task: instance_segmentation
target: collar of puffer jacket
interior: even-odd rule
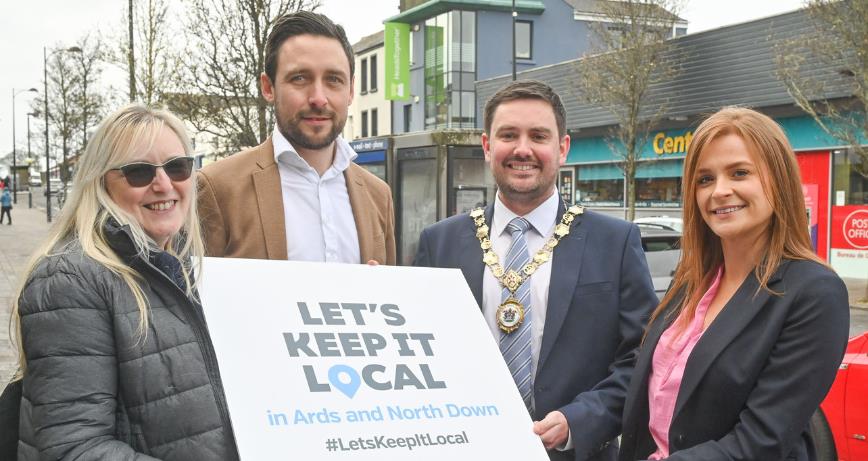
[[[104,234],[107,242],[116,253],[120,256],[130,258],[140,255],[140,251],[136,246],[132,236],[132,232],[129,225],[121,225],[114,217],[109,217],[104,227]]]
[[[115,252],[122,256],[131,257],[142,255],[142,252],[137,248],[129,225],[121,225],[114,217],[109,217],[104,227],[104,234],[109,244]],[[184,239],[176,239],[174,238],[170,241],[177,246],[176,252],[183,244]],[[151,247],[148,252],[159,252],[164,251],[162,248]]]
[[[107,242],[117,254],[128,261],[137,258],[148,262],[166,275],[182,290],[186,290],[186,283],[182,274],[182,264],[176,257],[166,252],[162,249],[152,248],[145,254],[137,248],[129,225],[121,225],[116,219],[109,217],[104,228]],[[183,239],[173,239],[174,243]]]

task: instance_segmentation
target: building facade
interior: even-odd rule
[[[355,77],[353,102],[350,107],[347,123],[343,132],[344,139],[351,140],[391,135],[391,116],[392,104],[384,98],[384,64],[385,60],[384,33],[381,31],[363,38],[353,46],[355,57]]]
[[[494,196],[494,181],[485,163],[480,141],[484,101],[477,93],[477,81],[511,73],[514,65],[517,72],[554,64],[583,56],[592,51],[592,24],[603,22],[598,0],[516,0],[515,60],[512,55],[513,0],[407,0],[401,2],[401,13],[385,21],[404,23],[409,26],[409,76],[410,94],[407,99],[391,101],[392,132],[390,148],[384,161],[387,178],[395,196],[399,263],[410,264],[415,253],[419,232],[426,226],[473,206],[489,204]],[[674,16],[673,36],[685,33],[687,23]]]
[[[517,14],[515,22],[515,60],[512,56],[512,0],[431,0],[423,2],[402,2],[402,12],[386,21],[410,24],[410,96],[406,101],[392,101],[392,132],[399,133],[444,129],[471,129],[481,127],[481,106],[476,95],[475,82],[511,73],[514,65],[517,72],[581,57],[593,50],[591,24],[605,21],[598,0],[519,0],[514,3]],[[686,34],[687,22],[674,16],[673,36]]]
[[[660,65],[678,65],[681,69],[675,79],[652,87],[648,99],[668,106],[667,116],[650,135],[642,151],[636,177],[636,216],[663,215],[680,216],[682,200],[681,181],[684,157],[694,129],[705,115],[730,105],[751,107],[772,117],[782,126],[797,154],[815,249],[844,277],[864,278],[868,273],[868,234],[860,231],[860,226],[868,227],[868,181],[850,166],[859,161],[843,142],[830,137],[795,105],[785,86],[777,77],[775,59],[782,43],[810,33],[812,25],[805,10],[785,14],[677,38],[670,54]],[[587,105],[572,97],[574,85],[570,78],[579,63],[575,59],[551,66],[522,72],[518,77],[546,81],[562,95],[567,112],[567,124],[572,140],[566,166],[560,171],[559,188],[564,198],[613,215],[625,216],[625,183],[619,155],[612,152],[607,136],[615,120],[604,109]],[[809,70],[825,81],[826,99],[845,99],[851,94],[847,75],[831,68],[824,68],[817,65]],[[477,96],[480,103],[509,80],[510,76],[502,76],[477,83]]]

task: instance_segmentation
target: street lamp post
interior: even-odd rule
[[[31,127],[30,123],[31,117],[38,116],[38,112],[28,112],[27,117],[27,151],[28,159],[31,166],[33,158],[31,148]],[[33,207],[32,189],[28,186],[28,207],[31,208]]]
[[[52,221],[51,201],[50,170],[49,128],[49,122],[50,118],[48,102],[47,71],[47,64],[48,54],[47,49],[44,45],[43,49],[44,91],[43,97],[44,105],[45,128],[44,133],[45,150],[46,172],[46,214],[48,223]],[[81,48],[75,46],[70,48],[54,50],[51,54],[62,51],[71,52],[82,52]]]
[[[38,92],[37,88],[30,88],[16,91],[13,87],[12,92],[12,114],[13,136],[12,174],[12,179],[13,203],[17,205],[17,173],[16,169],[17,153],[16,133],[15,120],[16,120],[15,101],[16,97],[22,93],[27,92]]]
[[[43,46],[44,58],[44,91],[43,95],[44,107],[44,131],[46,171],[45,177],[46,193],[46,216],[49,223],[52,221],[51,205],[50,170],[49,139],[49,119],[48,102],[47,79],[47,48]]]
[[[512,81],[516,80],[516,21],[517,15],[516,8],[516,4],[515,0],[512,0],[512,10],[511,14],[512,18],[512,60]]]

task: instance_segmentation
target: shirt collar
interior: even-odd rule
[[[540,236],[544,237],[548,235],[555,225],[559,202],[559,196],[556,190],[553,189],[551,196],[529,213],[523,216]],[[494,215],[492,219],[492,237],[501,235],[506,230],[506,226],[518,215],[513,212],[502,202],[498,193],[495,200],[494,207]]]
[[[285,138],[276,125],[272,135],[272,141],[274,148],[274,158],[276,163],[282,162],[294,167],[311,169],[310,165],[300,156],[290,142]],[[341,173],[349,167],[351,162],[357,157],[357,154],[340,134],[335,140],[336,150],[334,159],[331,168]]]

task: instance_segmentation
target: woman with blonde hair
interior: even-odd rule
[[[810,419],[833,382],[847,343],[849,312],[847,289],[839,277],[814,254],[807,232],[806,212],[796,158],[782,129],[769,117],[745,108],[724,108],[703,121],[694,134],[684,163],[683,186],[684,190],[682,256],[669,290],[651,317],[625,402],[620,460],[816,460],[808,424]]]
[[[18,460],[71,459],[108,459],[221,460],[238,458],[214,353],[197,296],[191,259],[204,254],[196,212],[196,191],[190,145],[182,122],[170,113],[130,104],[104,119],[77,164],[74,189],[60,217],[25,272],[13,314],[21,355],[19,372],[23,381],[18,450]]]

